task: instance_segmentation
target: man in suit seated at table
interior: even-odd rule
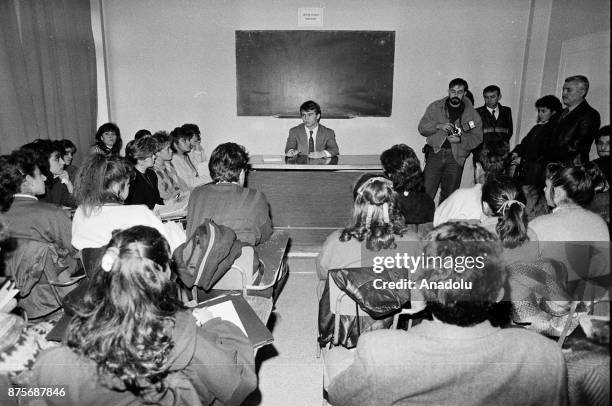
[[[300,107],[300,113],[303,123],[290,129],[285,148],[285,156],[292,157],[299,155],[308,155],[309,158],[324,158],[333,157],[339,155],[339,149],[335,139],[335,134],[333,130],[319,124],[321,116],[321,110],[319,105],[313,101],[306,101]]]
[[[326,370],[331,380],[328,389],[330,403],[334,405],[396,405],[403,404],[454,405],[566,405],[567,397],[566,369],[563,354],[554,341],[526,329],[495,327],[491,322],[496,304],[503,296],[506,273],[498,238],[482,227],[465,223],[447,223],[433,229],[424,250],[425,258],[441,259],[430,264],[428,269],[419,269],[414,280],[433,316],[433,321],[425,320],[409,330],[377,330],[361,335],[355,352],[347,369],[341,370],[346,363],[346,349],[335,347],[326,355]],[[449,282],[460,283],[463,279],[464,287],[445,288],[438,286]],[[446,266],[449,257],[454,265]]]

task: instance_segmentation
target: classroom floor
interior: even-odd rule
[[[309,406],[322,404],[322,360],[316,358],[317,319],[318,303],[316,295],[317,277],[316,278],[314,257],[301,258],[289,257],[290,275],[277,302],[268,325],[274,336],[274,343],[259,350],[256,358],[259,380],[259,390],[252,394],[243,405],[282,406]]]

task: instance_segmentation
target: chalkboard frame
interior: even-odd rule
[[[395,31],[262,30],[252,31],[236,30],[236,60],[237,116],[268,116],[294,118],[299,117],[299,105],[305,100],[314,100],[321,105],[323,118],[390,117],[392,112],[395,41]]]

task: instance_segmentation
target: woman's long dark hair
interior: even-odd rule
[[[172,334],[176,312],[184,307],[179,301],[176,287],[170,278],[171,251],[167,242],[156,229],[144,226],[136,226],[114,234],[102,259],[102,266],[97,271],[80,307],[76,309],[68,330],[67,345],[76,352],[94,361],[97,365],[98,373],[101,378],[119,378],[127,389],[137,395],[148,389],[164,390],[163,378],[167,375],[169,364],[168,356],[174,345]],[[101,379],[102,384],[109,381]]]
[[[509,177],[504,175],[498,175],[496,176],[489,176],[486,180],[482,188],[482,202],[486,202],[492,211],[494,216],[498,218],[498,222],[496,226],[496,230],[504,248],[514,248],[519,246],[529,240],[527,233],[527,227],[526,198],[521,188],[516,181]]]
[[[424,191],[424,179],[419,160],[416,154],[412,148],[404,144],[397,144],[382,153],[380,159],[383,167],[388,177],[393,183],[395,190],[399,193],[409,192],[413,191],[417,192]]]
[[[120,152],[122,145],[122,140],[120,130],[118,126],[115,123],[109,122],[101,125],[98,129],[95,135],[95,144],[105,155],[109,155],[118,156]],[[102,140],[102,135],[106,132],[114,132],[117,137],[115,144],[109,149],[106,145]]]
[[[574,165],[555,163],[549,163],[546,169],[546,179],[550,180],[553,187],[562,187],[566,194],[568,199],[572,202],[584,207],[593,200],[595,193],[594,186],[591,177],[583,165]]]
[[[340,235],[340,241],[346,242],[353,238],[361,242],[366,240],[366,248],[373,251],[378,251],[382,249],[396,249],[395,235],[402,235],[404,226],[403,218],[397,209],[397,195],[390,180],[377,175],[365,174],[358,180],[354,188],[355,199],[354,204],[352,225],[345,228]]]

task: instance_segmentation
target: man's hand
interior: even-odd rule
[[[436,127],[437,129],[446,131],[446,132],[450,134],[455,127],[454,126],[452,123],[445,123],[441,124],[437,124]]]
[[[299,153],[299,151],[292,149],[290,149],[290,150],[286,152],[286,156],[289,157],[293,157],[298,155]]]
[[[323,152],[325,151],[315,151],[317,152],[312,152],[308,154],[308,157],[312,159],[326,158],[326,154]]]

